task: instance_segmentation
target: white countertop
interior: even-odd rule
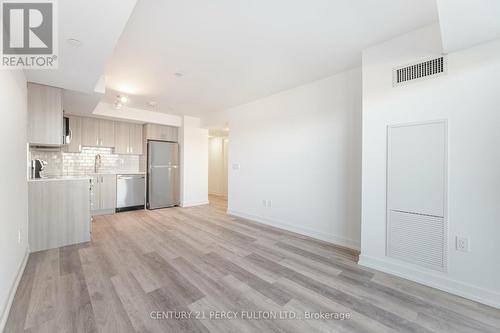
[[[90,176],[82,175],[78,176],[50,176],[42,178],[30,179],[29,178],[28,182],[39,182],[58,181],[73,181],[90,180],[91,178]]]
[[[107,174],[120,175],[145,175],[145,172],[133,171],[104,171],[106,172],[91,173],[84,175],[55,175],[45,176],[42,178],[33,179],[29,179],[28,182],[58,181],[79,180],[89,180],[93,177],[91,176]]]
[[[124,175],[132,175],[137,174],[144,175],[145,173],[146,172],[132,171],[118,171],[114,172],[107,172],[89,173],[88,175],[106,174]]]

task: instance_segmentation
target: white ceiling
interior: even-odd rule
[[[230,107],[238,105],[361,65],[361,49],[438,20],[435,0],[265,0],[258,1],[238,0],[139,0],[113,53],[107,64],[105,73],[107,89],[105,101],[112,102],[116,94],[122,92],[129,95],[131,107],[149,109],[145,104],[149,101],[159,102],[152,110],[168,113],[185,114],[206,118]],[[173,75],[176,71],[186,74],[180,78]]]
[[[446,52],[452,52],[469,47],[498,38],[500,38],[500,0],[438,0],[439,16],[442,37],[443,43],[443,47]]]
[[[27,70],[26,73],[28,81],[44,84],[87,93],[93,93],[96,85],[103,74],[106,62],[112,53],[115,46],[135,5],[136,0],[63,0],[58,2],[58,12],[59,68],[55,70]],[[83,43],[77,47],[70,45],[67,41],[71,37],[79,40]]]

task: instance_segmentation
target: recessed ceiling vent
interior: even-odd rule
[[[397,68],[393,69],[393,86],[397,86],[411,82],[443,75],[447,73],[447,58],[444,56],[442,56],[437,58],[433,58],[428,60],[407,65]]]

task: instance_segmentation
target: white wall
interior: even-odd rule
[[[392,88],[392,68],[427,57],[441,55],[441,45],[439,25],[432,25],[365,50],[363,56],[363,160],[362,247],[361,264],[389,272],[496,306],[500,308],[500,267],[497,258],[500,253],[500,151],[500,97],[498,81],[500,74],[500,40],[458,52],[449,54],[449,75]],[[387,125],[427,120],[448,119],[448,248],[449,252],[448,272],[440,273],[385,257],[386,241],[386,183]],[[455,251],[455,239],[457,235],[468,237],[470,241],[470,253],[464,253]]]
[[[228,170],[227,167],[228,141],[227,137],[211,137],[209,140],[209,165],[208,188],[209,194],[212,194],[227,197]]]
[[[0,166],[1,185],[0,190],[0,210],[2,215],[0,221],[0,331],[2,331],[6,321],[9,307],[15,292],[14,288],[28,250],[27,239],[27,172],[26,168],[27,158],[27,95],[26,81],[22,70],[9,70],[1,69],[0,74],[0,140],[2,144],[0,148],[2,159]],[[20,242],[17,240],[20,233]]]
[[[361,171],[361,69],[354,69],[334,76],[273,95],[257,101],[228,110],[230,134],[228,212],[234,214],[349,247],[359,248],[360,237]],[[271,207],[264,207],[263,200],[271,200]],[[239,164],[241,169],[235,170],[233,164]]]
[[[184,115],[182,127],[180,128],[181,160],[181,206],[184,207],[199,205],[208,204],[208,130],[200,127],[200,119]]]

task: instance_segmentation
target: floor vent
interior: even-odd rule
[[[393,70],[393,86],[398,86],[406,83],[438,76],[446,74],[447,70],[447,59],[444,55],[440,57],[400,67]]]

